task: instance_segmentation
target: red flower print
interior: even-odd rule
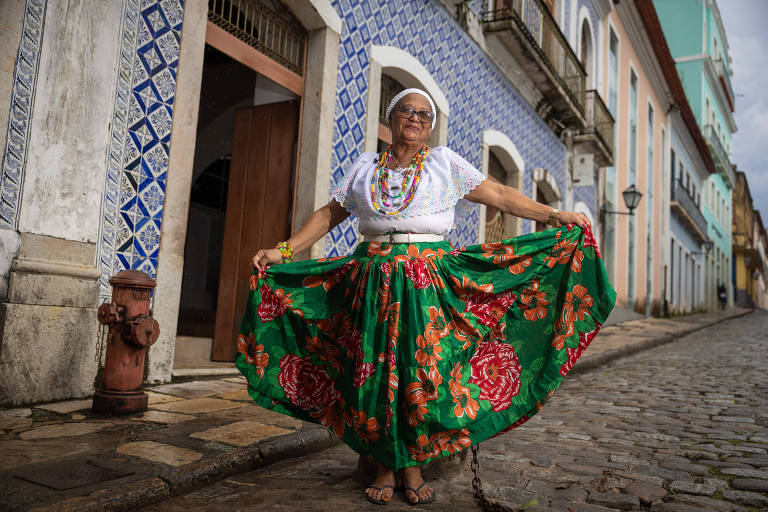
[[[413,427],[417,426],[419,422],[423,422],[428,411],[426,405],[427,401],[426,396],[423,392],[416,392],[410,393],[406,392],[406,400],[403,406],[404,411],[409,425]]]
[[[566,347],[566,352],[568,359],[562,366],[560,370],[561,375],[564,376],[570,371],[576,362],[592,341],[600,330],[601,324],[598,323],[593,331],[579,333],[579,345],[575,348]]]
[[[502,267],[506,266],[510,273],[517,275],[521,273],[531,264],[532,260],[530,256],[517,255],[514,251],[514,246],[510,243],[504,244],[500,241],[497,242],[482,244],[480,249],[484,250],[483,256],[487,258],[493,258],[493,263]]]
[[[481,337],[479,331],[471,323],[464,314],[459,312],[453,308],[451,308],[452,321],[454,325],[454,336],[457,341],[463,342],[462,350],[466,350],[472,346],[480,342]]]
[[[378,440],[379,423],[375,417],[367,418],[365,412],[352,410],[350,415],[351,421],[351,425],[362,441],[371,442]]]
[[[392,249],[392,244],[385,244],[388,246],[384,249],[382,249],[382,242],[370,242],[367,249],[367,253],[368,257],[381,256],[386,256],[390,254]]]
[[[574,334],[574,328],[573,313],[570,306],[567,302],[563,307],[559,316],[555,321],[554,328],[554,335],[552,339],[551,346],[558,350],[562,349],[567,338]]]
[[[454,389],[458,390],[462,385],[462,375],[461,370],[463,369],[463,365],[459,363],[456,363],[450,373],[449,385],[449,389],[452,394],[454,393]]]
[[[317,259],[317,262],[320,263],[329,262],[333,262],[344,258],[347,256],[334,256],[336,257],[322,258]]]
[[[571,267],[572,271],[577,272],[577,273],[581,271],[581,267],[583,259],[584,259],[584,255],[583,251],[579,249],[574,249],[573,256],[571,260]]]
[[[260,291],[261,297],[261,301],[257,308],[257,314],[262,322],[272,321],[275,317],[281,317],[286,309],[288,309],[292,301],[289,294],[285,294],[285,291],[281,289],[272,290],[267,284],[262,284]]]
[[[501,317],[518,297],[510,290],[497,294],[493,294],[493,284],[478,285],[470,280],[465,274],[461,282],[452,276],[457,294],[461,300],[466,302],[465,311],[474,314],[480,323],[488,326],[492,326],[499,321]]]
[[[452,453],[463,450],[471,445],[471,439],[469,435],[469,431],[465,428],[460,430],[450,430],[444,433],[442,440],[445,446],[445,449],[450,453]]]
[[[581,285],[575,285],[572,291],[566,293],[565,300],[566,305],[570,310],[572,321],[579,320],[584,320],[585,316],[589,316],[589,309],[593,304],[593,298],[587,293],[587,289]]]
[[[307,337],[306,342],[307,352],[314,353],[322,360],[328,363],[340,374],[343,370],[341,360],[341,355],[339,350],[335,345],[328,341],[317,336],[313,337]]]
[[[354,324],[352,320],[348,315],[342,313],[334,318],[335,324],[335,337],[337,343],[346,349],[348,357],[356,357],[361,348],[362,333]]]
[[[420,403],[426,403],[426,401],[435,400],[438,398],[438,388],[444,379],[435,366],[431,366],[426,372],[423,367],[417,370],[417,382],[409,383],[405,390],[408,395],[419,395],[413,399]]]
[[[408,445],[408,449],[413,459],[419,462],[423,462],[428,458],[438,455],[440,452],[439,447],[436,447],[430,443],[426,435],[422,434],[417,439],[417,445]]]
[[[525,319],[532,321],[545,318],[547,311],[546,306],[550,303],[546,298],[546,293],[539,290],[539,279],[533,279],[529,287],[523,290],[518,306],[523,312]]]
[[[364,384],[368,377],[375,373],[375,367],[373,363],[363,362],[363,357],[364,355],[362,349],[357,352],[353,382],[353,386],[356,388],[360,388]]]
[[[243,334],[239,334],[238,338],[237,347],[238,352],[244,355],[247,363],[251,365],[255,365],[257,374],[261,379],[264,375],[266,366],[268,365],[269,357],[267,353],[264,350],[263,344],[256,345],[254,334],[252,332],[247,339]]]
[[[257,289],[258,281],[259,277],[255,274],[251,274],[250,276],[249,283],[249,287],[252,291]]]
[[[449,335],[453,327],[453,322],[447,323],[446,322],[441,309],[438,307],[430,306],[428,310],[430,320],[427,324],[424,335],[424,337],[441,339]]]
[[[311,363],[310,357],[300,358],[294,354],[288,354],[279,361],[278,384],[282,387],[287,397],[293,404],[306,411],[318,410],[333,402],[337,395],[334,383],[322,368]]]
[[[453,401],[456,404],[453,412],[456,417],[461,417],[465,415],[469,418],[475,420],[479,407],[479,403],[471,397],[471,393],[468,387],[457,384],[451,390]]]
[[[329,291],[337,285],[349,274],[349,279],[354,280],[359,268],[359,263],[355,260],[351,260],[336,269],[316,275],[311,275],[303,279],[302,286],[310,288],[320,286],[322,286],[326,292]]]
[[[553,268],[557,264],[565,264],[569,262],[572,254],[578,245],[574,242],[570,242],[567,240],[563,240],[558,242],[545,259],[545,263],[549,268]]]
[[[388,343],[394,348],[397,344],[397,340],[399,336],[399,324],[400,302],[396,302],[391,304],[386,308],[387,336]]]
[[[342,438],[343,436],[345,425],[344,399],[339,394],[334,402],[324,407],[318,411],[311,411],[310,415],[315,418],[318,419],[319,423],[327,428],[331,428],[338,437]]]
[[[517,357],[511,345],[503,343],[482,343],[470,360],[471,368],[471,375],[469,382],[478,386],[481,390],[479,400],[489,400],[493,411],[497,412],[508,408],[511,404],[512,397],[518,394],[520,389],[520,376],[521,368]]]
[[[430,274],[424,259],[411,259],[403,263],[403,269],[405,274],[412,282],[415,288],[422,289],[429,287],[431,283]]]
[[[415,351],[414,356],[417,362],[421,366],[432,366],[438,363],[436,362],[443,359],[439,353],[443,350],[440,346],[439,338],[427,338],[421,335],[418,335],[416,341],[420,348]]]
[[[583,228],[584,243],[584,247],[593,247],[598,258],[601,258],[601,256],[598,245],[592,231],[589,225],[585,228]]]

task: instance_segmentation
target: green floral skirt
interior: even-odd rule
[[[254,401],[265,408],[328,427],[351,448],[395,469],[421,464],[459,451],[521,424],[538,412],[595,336],[615,304],[615,296],[590,230],[569,226],[496,242],[453,249],[449,242],[398,244],[361,242],[351,256],[276,265],[251,278],[249,299],[240,330],[236,365],[249,381],[249,392]]]

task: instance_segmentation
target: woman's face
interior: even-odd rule
[[[431,133],[432,120],[425,120],[421,119],[417,112],[432,112],[429,101],[423,96],[419,94],[408,94],[401,99],[393,109],[390,115],[390,126],[393,140],[393,144],[402,143],[425,144]],[[402,110],[412,109],[414,112],[408,117],[408,113]]]

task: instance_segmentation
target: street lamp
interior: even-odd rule
[[[636,186],[633,184],[626,188],[622,193],[626,208],[630,211],[626,212],[616,211],[610,211],[605,208],[605,205],[602,206],[601,211],[602,214],[613,214],[634,215],[633,210],[638,206],[643,194],[637,190]]]

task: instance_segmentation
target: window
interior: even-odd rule
[[[592,60],[592,36],[590,27],[586,18],[582,23],[581,31],[580,52],[580,59],[583,66],[587,73],[587,89],[594,87],[593,78],[591,70]]]
[[[379,109],[379,135],[377,147],[378,152],[384,151],[391,142],[391,136],[389,130],[388,122],[386,118],[386,110],[394,96],[404,89],[404,86],[394,79],[387,75],[382,74],[381,79],[381,87]]]
[[[638,80],[634,70],[630,70],[630,89],[629,106],[630,110],[629,115],[629,183],[632,184],[636,182],[637,137],[637,102]]]
[[[637,103],[638,83],[638,79],[634,70],[630,68],[629,121],[629,171],[628,182],[632,184],[636,183],[637,137],[637,128],[638,107]],[[634,304],[635,292],[635,249],[636,223],[634,215],[628,219],[628,257],[627,266],[628,270],[627,277],[628,281],[627,286],[627,293],[630,304]]]

